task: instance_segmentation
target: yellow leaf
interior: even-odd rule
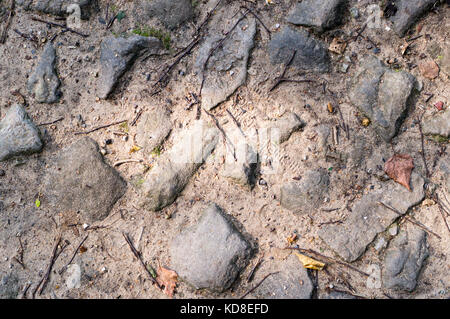
[[[325,265],[324,263],[320,262],[309,257],[304,255],[297,252],[294,252],[302,263],[305,268],[317,270],[322,270]]]
[[[136,145],[133,145],[129,152],[130,154],[138,151],[142,148]]]
[[[362,125],[366,127],[370,124],[370,120],[368,118],[364,118],[362,121]]]

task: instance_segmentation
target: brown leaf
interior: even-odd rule
[[[174,291],[176,287],[178,276],[176,272],[165,268],[160,266],[158,267],[156,280],[160,286],[164,286],[164,293],[170,297],[173,297]]]
[[[436,79],[434,78],[438,77],[439,73],[440,70],[438,65],[432,60],[424,60],[426,61],[422,61],[419,65],[419,69],[422,75],[427,78],[430,79]]]
[[[413,159],[410,155],[404,154],[396,154],[388,160],[385,164],[384,169],[388,176],[398,183],[406,187],[410,192],[411,190],[409,185],[410,181],[411,172],[414,167]]]

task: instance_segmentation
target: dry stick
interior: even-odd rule
[[[214,52],[221,46],[222,46],[224,42],[230,35],[241,21],[245,18],[249,12],[248,10],[242,15],[244,16],[240,17],[229,31],[225,33],[225,35],[216,45],[209,53],[202,67],[202,80],[200,89],[199,94],[200,97],[202,92],[202,91],[206,77],[204,73],[207,67],[207,65]]]
[[[133,120],[130,125],[133,126],[135,125],[138,119],[139,119],[143,112],[143,109],[141,109],[137,114],[135,118]]]
[[[143,160],[141,159],[123,159],[125,160],[120,160],[114,163],[113,166],[114,167],[118,166],[125,163],[134,163],[132,162],[139,163],[143,163]]]
[[[262,264],[263,258],[263,256],[261,256],[251,271],[247,277],[247,283],[250,283],[252,281],[254,274],[258,267]]]
[[[142,259],[141,253],[137,251],[132,242],[128,234],[122,233],[122,234],[129,246],[134,255],[140,262],[140,263],[147,273],[152,282],[160,289],[162,288],[152,275],[150,271],[147,268],[143,260]]]
[[[410,216],[402,214],[396,209],[380,201],[378,203],[387,208],[401,217],[403,217],[407,220],[426,231],[427,232],[441,239],[441,237],[437,234],[430,230],[424,225],[419,222]]]
[[[230,111],[227,108],[226,111],[232,119],[235,124],[239,129],[243,136],[245,137],[245,134],[242,129],[240,124]]]
[[[71,264],[79,250],[88,237],[90,235],[86,235],[84,238],[77,247],[74,252],[71,258],[67,264],[62,268],[61,269],[59,272],[60,275],[64,273],[67,269],[70,264]]]
[[[23,33],[16,29],[13,30],[13,31],[23,38],[33,42],[38,43],[38,40],[36,36],[32,35],[30,35]]]
[[[281,75],[278,77],[276,82],[269,91],[270,92],[273,90],[282,82],[281,79],[284,78],[285,74],[287,70],[287,69],[293,61],[297,51],[295,49],[294,51],[291,56],[291,57],[287,63],[285,65]]]
[[[44,126],[54,124],[63,120],[64,118],[65,117],[60,117],[62,118],[59,118],[55,120],[50,122],[47,122],[43,123],[37,125],[39,126]]]
[[[241,6],[242,9],[245,9],[249,11],[249,13],[250,13],[260,22],[263,27],[267,32],[269,35],[269,40],[271,37],[271,32],[262,21],[255,12],[250,9],[249,8],[245,6]]]
[[[236,151],[235,147],[232,142],[231,142],[223,129],[220,125],[219,122],[215,116],[209,112],[205,110],[204,110],[213,120],[216,126],[222,134],[225,139],[229,144],[231,146],[233,153],[234,160],[237,161],[236,155]]]
[[[11,23],[12,17],[14,14],[15,4],[15,0],[11,0],[11,8],[7,19],[6,24],[4,28],[0,37],[0,44],[4,44],[6,40],[8,30]]]
[[[355,271],[367,277],[371,276],[370,275],[356,268],[351,265],[321,254],[313,250],[309,249],[305,249],[293,247],[287,247],[283,249],[297,250],[303,253],[315,254],[316,255],[320,257],[328,260],[332,262],[333,263],[337,263]]]
[[[64,25],[49,21],[44,20],[36,17],[31,17],[32,20],[44,23],[49,24],[49,25],[59,27],[67,31],[74,33],[83,37],[89,37],[89,35],[88,34],[84,34],[75,30]]]
[[[264,281],[266,279],[270,276],[276,274],[280,272],[278,271],[276,272],[270,273],[265,276],[261,281],[252,288],[245,293],[245,294],[240,297],[240,299],[244,299],[246,296],[252,292],[261,285]]]
[[[108,23],[106,27],[106,29],[107,29],[111,28],[115,21],[119,13],[118,13],[112,17]]]
[[[435,198],[438,205],[438,208],[440,212],[449,233],[450,233],[450,229],[448,224],[446,220],[446,218],[444,214],[445,209],[444,208],[442,205],[441,200],[440,202],[439,198],[437,194],[435,194]]]
[[[341,121],[342,121],[342,125],[340,125],[342,128],[346,133],[346,136],[348,140],[350,137],[349,130],[349,126],[345,123],[342,112],[341,113],[341,109],[339,105],[337,107]]]
[[[418,126],[421,137],[421,155],[423,160],[426,173],[426,177],[429,178],[430,176],[430,172],[429,172],[427,164],[425,155],[424,142],[424,137],[422,129],[421,121],[421,117],[417,117]]]
[[[82,132],[76,132],[73,134],[78,135],[85,134],[89,134],[95,131],[112,126],[126,122],[128,120],[122,120],[120,121],[119,121],[112,123],[100,126],[90,130]]]

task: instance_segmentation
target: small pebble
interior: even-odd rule
[[[0,177],[1,177],[5,176],[6,172],[5,174],[5,170],[1,169],[0,170]]]
[[[374,54],[377,54],[381,52],[382,51],[378,48],[374,48],[373,51]]]

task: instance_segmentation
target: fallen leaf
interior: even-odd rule
[[[363,126],[367,127],[370,123],[370,119],[366,118],[363,118],[362,123]]]
[[[131,154],[140,150],[141,148],[140,146],[134,145],[133,145],[129,152]]]
[[[173,297],[174,290],[176,287],[178,276],[176,272],[165,268],[160,266],[158,267],[156,280],[160,286],[164,286],[164,293],[170,297]]]
[[[287,241],[289,245],[290,245],[296,241],[297,239],[297,235],[295,234],[292,235],[286,238]]]
[[[347,44],[346,42],[338,38],[334,38],[331,43],[329,47],[329,50],[332,52],[339,54],[343,54],[345,51]]]
[[[330,101],[327,105],[327,108],[329,113],[333,113],[334,111],[334,110],[333,106],[331,102]]]
[[[419,65],[419,70],[424,77],[430,79],[435,79],[439,74],[439,66],[432,60],[425,60],[427,61],[422,61]]]
[[[442,111],[443,109],[444,103],[442,101],[438,101],[440,102],[435,103],[434,107],[435,106],[437,110]]]
[[[36,199],[35,204],[37,208],[39,208],[41,204],[41,203],[39,199]]]
[[[386,161],[384,169],[388,176],[395,181],[400,184],[406,187],[410,192],[411,190],[409,185],[410,181],[411,172],[414,167],[413,159],[410,155],[404,154],[396,154],[387,161]]]
[[[324,263],[320,262],[309,257],[304,255],[297,252],[294,252],[295,254],[303,264],[304,268],[306,268],[316,270],[322,270],[325,265]]]

